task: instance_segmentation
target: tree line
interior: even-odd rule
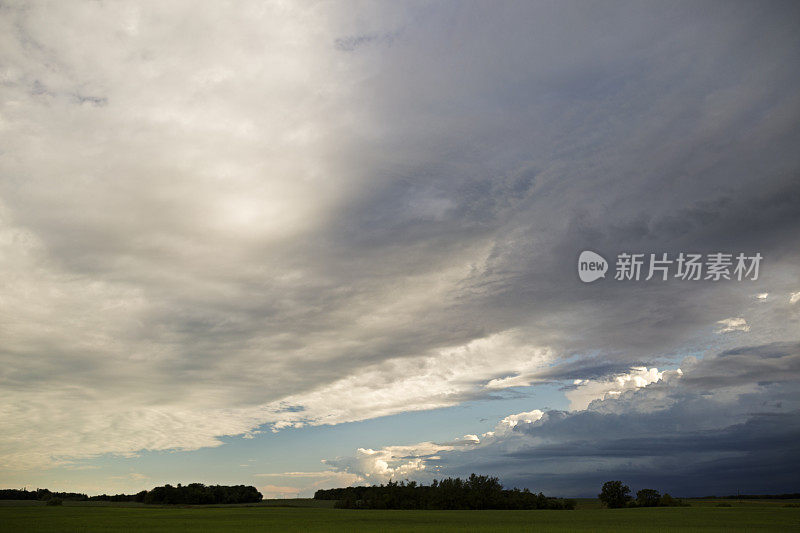
[[[391,481],[384,485],[362,486],[329,489],[316,491],[314,498],[318,500],[337,500],[335,507],[355,509],[425,509],[434,510],[457,509],[574,509],[576,502],[572,500],[548,497],[541,493],[535,494],[526,489],[522,490],[517,489],[509,490],[503,488],[498,478],[473,474],[467,479],[447,478],[440,481],[434,480],[431,485],[418,484],[414,481],[398,482]]]
[[[25,489],[0,489],[0,500],[28,500],[49,501],[55,499],[77,501],[85,501],[89,499],[87,495],[82,493],[60,492],[51,491],[45,488],[29,491]]]
[[[228,486],[219,485],[207,486],[199,483],[173,486],[168,484],[134,494],[99,495],[90,497],[81,493],[74,493],[52,492],[47,489],[39,489],[32,491],[13,489],[0,489],[0,499],[23,500],[40,500],[49,502],[59,500],[86,501],[137,502],[148,504],[220,504],[255,503],[262,500],[262,495],[255,487],[242,485]]]
[[[645,488],[637,491],[635,500],[630,493],[630,488],[621,481],[617,480],[615,481],[608,481],[604,483],[598,496],[601,502],[609,508],[642,507],[664,507],[689,506],[679,499],[674,498],[668,494],[661,495],[658,490]]]

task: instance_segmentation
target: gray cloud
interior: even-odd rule
[[[798,383],[800,379],[800,346],[795,344],[745,347],[697,360],[691,357],[683,362],[684,374],[672,373],[657,382],[592,402],[587,409],[568,412],[560,411],[525,413],[507,418],[516,421],[510,427],[499,424],[494,433],[486,433],[458,448],[423,446],[390,447],[352,459],[339,459],[327,463],[351,474],[377,474],[372,458],[390,459],[390,467],[411,469],[413,477],[427,478],[483,472],[499,475],[505,484],[575,496],[591,496],[608,479],[622,479],[636,488],[653,487],[683,496],[722,495],[737,493],[791,492],[798,473],[794,461],[800,429]],[[708,376],[737,376],[737,380],[709,380]],[[770,381],[764,381],[765,374],[771,374]],[[786,368],[778,375],[775,368]]]
[[[772,491],[791,491],[796,474],[791,458],[797,451],[799,397],[796,392],[800,373],[796,367],[800,351],[795,346],[764,346],[736,350],[743,357],[734,359],[725,353],[701,361],[680,379],[658,383],[624,394],[621,398],[597,401],[586,410],[573,413],[551,412],[544,422],[518,426],[516,431],[534,440],[500,452],[507,462],[494,458],[511,480],[528,484],[543,483],[554,490],[583,491],[602,478],[622,478],[638,486],[658,486],[670,491],[688,495],[729,494],[741,489],[745,492]],[[780,360],[786,369],[780,377],[774,374],[771,381],[763,381],[765,365],[772,366],[772,360]],[[737,375],[739,380],[708,380],[707,375]]]
[[[220,435],[240,434],[268,424],[336,423],[485,397],[487,381],[507,375],[552,380],[605,377],[635,365],[670,364],[687,353],[797,340],[798,306],[771,298],[761,306],[750,295],[764,291],[785,296],[798,289],[798,121],[800,114],[796,5],[776,2],[763,7],[745,3],[707,5],[619,3],[611,6],[436,3],[364,6],[358,17],[332,6],[279,8],[245,4],[235,12],[177,3],[146,8],[102,5],[6,8],[2,15],[3,150],[0,154],[0,270],[4,275],[2,333],[0,392],[15,408],[2,423],[8,434],[25,431],[41,445],[34,452],[0,440],[6,467],[83,454],[216,445]],[[587,247],[601,252],[760,251],[766,258],[762,278],[754,283],[580,283],[573,271],[577,254]],[[751,326],[746,338],[716,335],[717,321],[742,315]],[[698,387],[756,377],[697,375]],[[768,381],[790,362],[778,357],[757,381]],[[344,398],[351,403],[333,410],[331,398]],[[391,402],[381,403],[385,390],[397,391]],[[90,400],[104,422],[95,426]]]

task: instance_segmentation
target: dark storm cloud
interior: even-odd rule
[[[624,394],[616,399],[596,400],[587,410],[571,412],[549,411],[540,421],[517,424],[509,435],[487,440],[487,445],[463,452],[446,452],[440,461],[430,461],[449,473],[480,469],[498,472],[506,483],[564,493],[591,495],[589,491],[610,479],[622,479],[636,488],[653,487],[687,496],[744,492],[791,492],[799,471],[793,458],[799,450],[800,426],[799,371],[800,345],[742,347],[703,359],[684,361],[685,373]],[[775,368],[787,369],[779,377]]]
[[[711,389],[726,386],[741,386],[749,384],[768,384],[800,381],[800,344],[775,343],[767,345],[752,347],[740,347],[722,352],[716,360],[717,364],[712,367],[701,362],[684,381],[686,385],[699,390]]]
[[[385,60],[392,64],[414,54],[401,68],[383,68],[366,84],[383,98],[365,102],[378,119],[388,124],[383,148],[397,154],[414,153],[416,160],[370,166],[371,185],[352,201],[331,239],[346,249],[380,249],[388,264],[413,252],[414,267],[423,268],[474,242],[488,242],[492,250],[460,287],[463,292],[451,312],[432,321],[481,323],[489,330],[512,326],[529,328],[531,338],[555,342],[577,353],[599,348],[625,358],[655,359],[678,348],[739,308],[743,287],[680,283],[582,286],[573,269],[579,250],[596,249],[613,258],[617,252],[741,251],[766,254],[765,274],[792,271],[797,262],[798,192],[798,130],[792,126],[800,116],[800,102],[790,87],[799,82],[791,21],[798,21],[795,7],[775,3],[768,11],[741,4],[714,12],[685,4],[645,8],[621,4],[594,17],[575,5],[548,10],[547,25],[574,28],[566,33],[537,25],[538,6],[515,6],[516,13],[491,20],[476,30],[470,23],[481,18],[481,8],[472,4],[453,11],[431,8],[425,21],[404,35],[406,48],[391,49]],[[446,35],[426,32],[442,20],[452,25]],[[770,282],[752,283],[748,290],[760,290]],[[614,27],[613,36],[598,37],[606,27]],[[541,49],[562,51],[548,57]],[[391,89],[405,82],[403,93]],[[422,50],[439,50],[433,57]]]

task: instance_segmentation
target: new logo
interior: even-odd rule
[[[578,274],[582,282],[589,283],[594,281],[600,278],[604,278],[608,268],[608,264],[605,258],[594,252],[586,250],[581,253],[578,260]]]

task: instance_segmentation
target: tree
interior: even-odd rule
[[[661,496],[658,490],[652,489],[642,489],[637,492],[636,498],[636,502],[638,506],[645,507],[655,507],[659,505],[661,500]]]
[[[208,486],[198,483],[192,483],[175,487],[168,484],[164,486],[156,487],[144,494],[130,495],[131,500],[142,501],[147,504],[216,504],[253,503],[261,501],[262,495],[255,487],[239,485],[235,486],[222,486],[218,485]]]
[[[503,488],[498,478],[473,474],[468,479],[454,478],[436,480],[430,485],[425,485],[412,481],[390,481],[385,485],[363,486],[317,490],[313,498],[320,500],[337,500],[335,507],[342,508],[375,509],[551,509],[575,509],[575,501],[547,497],[541,493],[536,494],[527,489],[523,491],[518,489],[508,490]]]
[[[622,483],[622,481],[608,481],[603,484],[601,492],[597,497],[609,508],[621,508],[626,506],[631,498],[629,494],[630,492],[630,488]]]

